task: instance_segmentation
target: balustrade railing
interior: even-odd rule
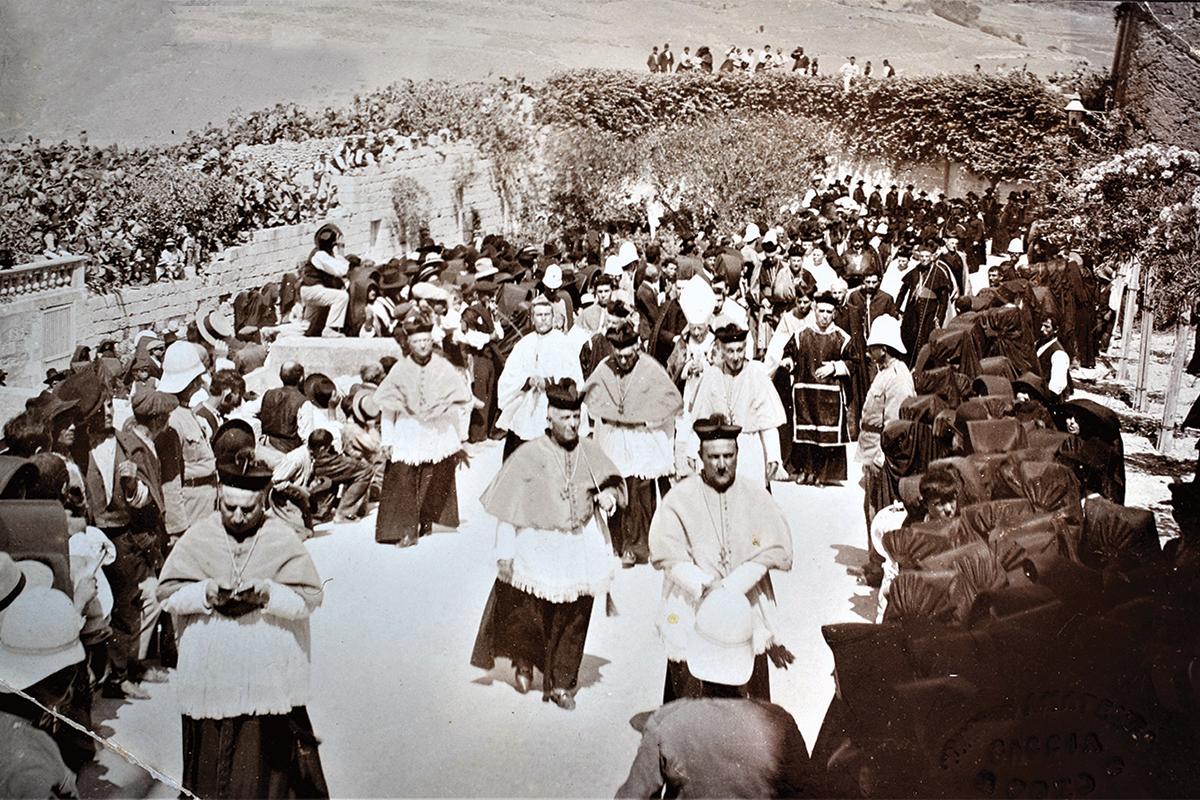
[[[13,300],[49,290],[83,287],[86,258],[75,256],[33,262],[0,271],[0,302]]]

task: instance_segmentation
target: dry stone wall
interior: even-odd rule
[[[454,244],[469,236],[473,209],[484,232],[504,230],[502,203],[492,184],[490,165],[469,142],[403,152],[388,163],[359,169],[335,178],[340,205],[328,220],[337,223],[345,235],[347,252],[381,261],[402,253],[404,247],[416,248],[395,230],[391,190],[402,176],[418,183],[428,196],[428,225],[434,239]],[[323,221],[257,231],[249,242],[220,251],[197,279],[126,288],[119,292],[89,296],[79,330],[79,342],[95,341],[107,335],[122,338],[135,331],[174,320],[189,321],[201,306],[213,306],[247,288],[259,287],[296,268],[312,247],[312,236]]]
[[[1118,102],[1134,120],[1138,128],[1150,139],[1200,151],[1200,2],[1154,3],[1123,3],[1122,13],[1131,15],[1134,23],[1118,46],[1116,95]]]

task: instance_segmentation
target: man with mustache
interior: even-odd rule
[[[703,685],[688,671],[687,660],[698,607],[711,591],[720,588],[745,595],[754,609],[754,668],[740,694],[764,700],[770,700],[768,656],[776,666],[786,668],[792,655],[777,641],[770,622],[776,607],[768,570],[790,570],[793,550],[790,530],[782,511],[756,476],[748,478],[739,475],[740,428],[718,414],[698,421],[693,426],[700,443],[701,472],[678,483],[662,502],[652,521],[650,533],[651,562],[664,573],[663,601],[656,624],[667,650],[668,663],[663,702],[703,695]]]

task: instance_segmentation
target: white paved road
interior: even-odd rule
[[[374,544],[373,517],[360,523],[333,527],[308,543],[326,586],[325,604],[313,617],[312,715],[330,788],[335,796],[610,796],[624,780],[640,739],[628,720],[659,705],[666,663],[652,624],[661,589],[661,577],[648,565],[621,572],[612,591],[620,616],[606,619],[598,602],[589,635],[575,712],[542,703],[538,690],[520,697],[511,686],[511,670],[504,665],[487,674],[468,665],[476,629],[494,574],[491,525],[476,497],[498,467],[501,447],[486,444],[458,479],[463,524],[458,532],[437,533],[405,551]],[[846,569],[861,562],[864,536],[857,468],[851,463],[851,480],[843,487],[812,488],[778,483],[773,488],[792,525],[796,557],[792,572],[774,576],[786,643],[798,658],[788,671],[772,670],[772,695],[795,716],[811,748],[833,690],[832,659],[819,631],[823,623],[861,620],[872,611],[873,596]],[[180,775],[179,719],[169,683],[151,687],[152,699],[101,708],[111,716],[103,732],[169,775]],[[88,795],[174,794],[126,765],[113,753],[105,753],[82,787]]]

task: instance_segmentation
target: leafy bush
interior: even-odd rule
[[[641,216],[631,210],[656,195],[685,227],[702,227],[711,223],[737,225],[748,219],[774,218],[780,207],[803,196],[814,170],[823,168],[829,140],[820,123],[783,114],[757,114],[739,118],[730,116],[710,117],[684,127],[654,130],[630,142],[609,131],[565,130],[547,151],[551,213],[563,227],[600,225],[611,220]]]
[[[1069,158],[1064,99],[1033,75],[952,75],[865,81],[845,92],[837,78],[810,77],[789,73],[728,74],[682,73],[659,75],[603,70],[576,70],[551,76],[539,90],[538,114],[545,123],[611,131],[625,138],[635,138],[657,127],[681,127],[713,114],[783,113],[822,121],[838,137],[840,147],[851,155],[879,158],[894,164],[951,159],[979,175],[995,180],[1035,180],[1062,169]]]

